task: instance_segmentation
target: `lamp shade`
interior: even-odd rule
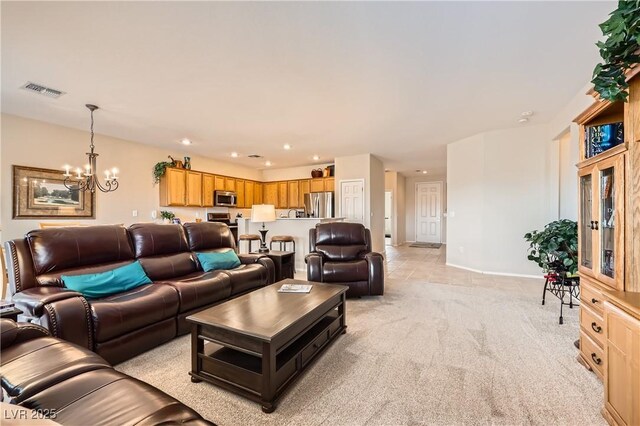
[[[264,204],[252,205],[251,218],[251,222],[271,222],[276,221],[276,214],[274,205]]]

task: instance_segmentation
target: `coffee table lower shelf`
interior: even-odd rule
[[[190,373],[192,382],[205,381],[236,393],[262,404],[262,409],[266,414],[275,411],[275,402],[282,394],[287,387],[309,364],[320,353],[341,334],[346,332],[343,297],[340,302],[306,330],[279,348],[272,348],[269,342],[248,342],[246,336],[242,339],[237,339],[230,332],[200,325],[194,325],[192,336],[192,369]]]

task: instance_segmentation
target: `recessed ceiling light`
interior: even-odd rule
[[[273,164],[269,161],[266,161],[265,163],[265,167],[266,165],[267,167],[272,165]]]
[[[317,161],[321,158],[317,155],[313,155],[313,157],[312,157],[314,161]]]
[[[231,157],[236,158],[238,157],[238,153],[236,152],[232,152],[231,155]]]
[[[181,139],[180,143],[184,145],[191,145],[192,143],[192,141],[186,138],[182,138],[184,139]]]
[[[523,117],[518,120],[519,123],[524,124],[528,122],[529,120],[528,118],[524,117]]]
[[[286,150],[290,150],[291,149],[291,145],[290,144],[286,144],[282,147]]]
[[[535,113],[532,111],[525,111],[521,113],[521,116],[524,117],[529,117],[533,115]]]
[[[428,172],[425,170],[422,171],[423,174],[427,174]]]

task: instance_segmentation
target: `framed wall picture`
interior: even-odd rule
[[[51,218],[95,218],[95,193],[79,191],[67,188],[64,184],[63,170],[56,170],[19,166],[13,165],[13,219]]]

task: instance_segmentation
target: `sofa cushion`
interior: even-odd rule
[[[48,388],[24,401],[21,405],[26,408],[56,410],[56,422],[63,424],[80,424],[84,421],[94,426],[103,425],[140,425],[173,424],[207,424],[196,412],[163,392],[143,382],[111,369],[103,369],[78,375]]]
[[[340,282],[363,281],[368,281],[369,275],[367,260],[353,260],[351,261],[344,261],[338,262],[326,261],[323,266],[323,278],[324,282]]]
[[[200,307],[209,305],[226,299],[231,296],[231,280],[228,274],[221,271],[214,271],[212,272],[196,272],[175,280],[158,282],[155,284],[162,284],[174,287],[178,293],[180,301],[180,305],[179,312],[185,312]]]
[[[237,255],[234,250],[230,249],[222,252],[216,252],[196,253],[199,262],[202,268],[205,272],[209,272],[217,270],[233,269],[241,265],[241,263]]]
[[[15,344],[2,348],[2,363],[0,370],[2,386],[12,398],[12,402],[17,403],[55,384],[81,373],[103,368],[110,368],[109,364],[98,355],[88,350],[52,337],[42,337]]]
[[[235,240],[229,228],[226,224],[217,222],[201,222],[199,223],[187,223],[183,224],[189,245],[191,251],[201,251],[210,249],[225,248],[236,248]]]
[[[230,277],[231,283],[231,295],[235,296],[253,289],[259,288],[268,283],[268,272],[266,268],[260,264],[244,264],[235,269],[222,271]]]
[[[184,231],[182,226],[177,224],[167,225],[149,223],[133,224],[129,229],[133,244],[136,258],[178,253],[188,251],[189,249]]]
[[[177,292],[173,287],[166,285],[149,284],[141,286],[129,291],[98,299],[89,300],[93,319],[95,340],[100,343],[176,315],[178,311],[179,299]]]
[[[152,282],[147,275],[139,262],[135,261],[133,263],[110,270],[98,273],[78,275],[61,275],[66,288],[77,291],[90,298],[98,298],[130,290],[145,284],[149,284]]]
[[[96,265],[127,260],[132,260],[134,255],[130,240],[125,227],[120,225],[103,225],[88,227],[67,227],[36,230],[29,232],[26,236],[30,249],[36,275],[89,265]]]

